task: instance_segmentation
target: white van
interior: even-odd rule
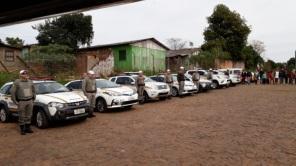
[[[229,74],[228,72],[229,76],[229,77],[231,81],[231,84],[234,85],[239,84],[241,82],[241,78],[242,70],[244,69],[240,68],[230,68],[228,69],[219,69],[219,71],[226,73],[227,73],[228,70]]]

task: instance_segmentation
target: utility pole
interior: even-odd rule
[[[296,49],[295,52],[295,60],[294,58],[295,66],[295,71],[296,69]]]

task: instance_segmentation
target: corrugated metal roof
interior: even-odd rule
[[[165,57],[170,57],[183,56],[187,56],[191,55],[196,52],[201,50],[199,49],[201,48],[185,48],[187,49],[172,50],[171,50],[167,52],[167,56]]]
[[[121,42],[115,43],[102,45],[98,45],[85,48],[78,49],[81,51],[86,50],[91,50],[101,48],[110,47],[123,45],[127,45],[136,43],[145,41],[150,40],[151,40],[156,43],[160,46],[167,50],[171,50],[168,47],[156,39],[154,38],[148,38],[144,39],[136,40]]]

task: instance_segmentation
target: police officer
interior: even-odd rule
[[[177,75],[177,80],[179,84],[179,97],[181,97],[182,99],[183,95],[184,87],[185,83],[185,79],[184,68],[185,67],[181,66],[179,71]]]
[[[169,96],[168,98],[171,99],[172,93],[173,81],[173,77],[172,77],[170,69],[167,69],[167,71],[165,75],[165,82],[168,84],[170,89]]]
[[[195,85],[197,89],[197,94],[199,91],[199,84],[200,76],[197,70],[193,73],[192,78],[192,80]]]
[[[213,71],[212,68],[210,68],[208,74],[208,80],[212,80],[213,75]]]
[[[143,104],[144,100],[144,92],[145,82],[145,78],[142,71],[139,71],[139,76],[137,77],[136,84],[138,95],[140,104]]]
[[[94,71],[90,70],[89,72],[88,70],[87,76],[83,79],[82,84],[82,90],[84,94],[88,99],[90,103],[89,117],[91,118],[96,116],[93,113],[95,108],[96,100],[96,95],[97,91],[95,75]]]
[[[31,121],[33,109],[33,103],[36,97],[35,89],[33,83],[29,78],[28,71],[24,70],[21,70],[19,74],[20,74],[20,79],[15,80],[12,87],[11,92],[12,101],[18,106],[19,119],[19,123],[21,132],[21,135],[25,135],[27,133],[33,133],[33,132],[30,126],[31,126]]]

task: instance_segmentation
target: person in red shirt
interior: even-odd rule
[[[269,84],[274,84],[273,77],[273,73],[274,72],[270,71],[269,70],[268,75]]]

